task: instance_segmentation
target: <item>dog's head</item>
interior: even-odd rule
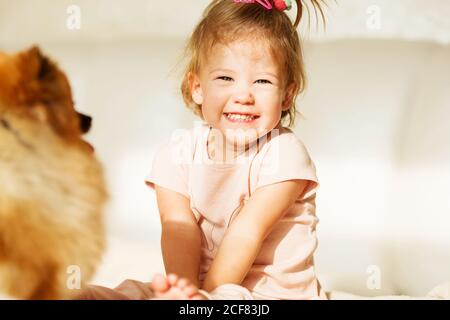
[[[89,131],[91,124],[91,117],[80,113],[75,110],[70,87],[68,80],[64,73],[58,69],[57,65],[41,53],[38,47],[33,47],[28,50],[14,55],[10,55],[0,52],[0,96],[1,108],[15,108],[7,111],[18,113],[23,116],[33,118],[48,125],[59,135],[65,139],[71,141],[79,139],[81,135]]]

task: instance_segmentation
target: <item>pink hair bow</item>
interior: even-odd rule
[[[268,10],[271,10],[273,7],[269,0],[234,0],[235,3],[245,3],[249,4],[253,3],[257,3],[261,5]],[[290,10],[291,8],[291,1],[289,0],[275,0],[274,3],[276,9],[279,10]]]

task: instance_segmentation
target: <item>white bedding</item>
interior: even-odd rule
[[[332,291],[327,293],[329,300],[450,300],[450,282],[446,282],[434,288],[425,296],[421,297],[417,297],[402,295],[378,296],[372,297],[368,297],[360,296],[349,293],[337,291]]]

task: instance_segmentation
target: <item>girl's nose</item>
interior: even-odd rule
[[[235,95],[235,103],[246,104],[253,104],[255,99],[254,100],[254,95],[251,88],[248,86],[244,86],[239,88]]]

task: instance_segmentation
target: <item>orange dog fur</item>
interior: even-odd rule
[[[75,111],[69,82],[63,72],[34,46],[29,50],[13,55],[0,53],[0,296],[21,299],[68,299],[78,293],[72,277],[78,277],[81,288],[93,275],[100,261],[105,245],[103,218],[103,209],[107,196],[101,165],[95,157],[94,150],[81,136],[89,130],[90,118]],[[81,273],[74,275],[73,270]]]

